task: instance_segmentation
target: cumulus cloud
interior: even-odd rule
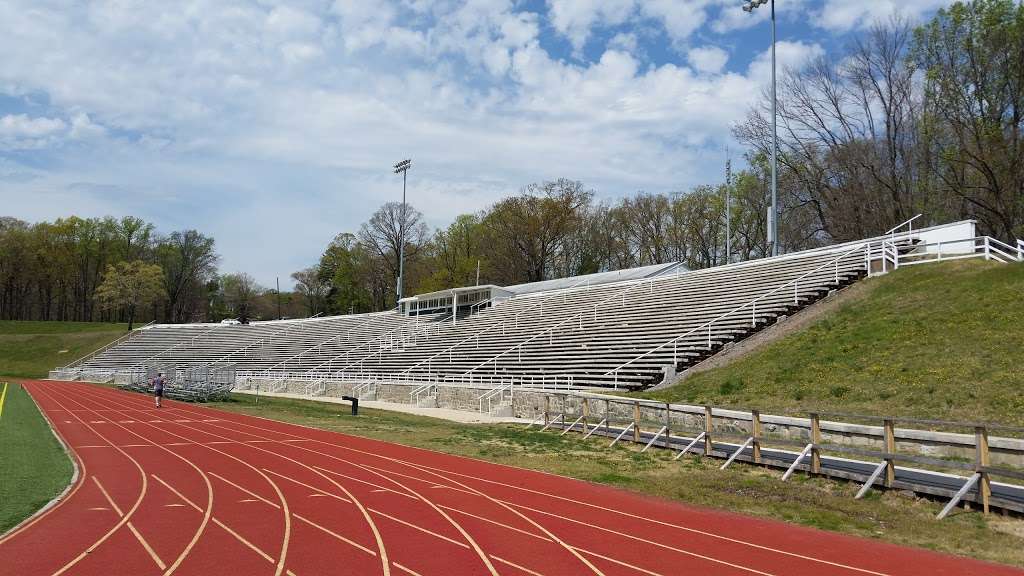
[[[687,57],[691,65],[698,71],[706,73],[717,73],[721,72],[729,58],[728,52],[716,46],[703,46],[689,50]]]
[[[864,0],[857,2],[851,2],[847,0],[827,0],[814,15],[814,22],[817,26],[834,31],[842,31],[869,26],[877,21],[883,21],[894,15],[899,15],[912,21],[916,21],[939,8],[952,4],[953,0]]]
[[[67,125],[63,120],[56,118],[38,117],[34,118],[24,114],[8,114],[0,118],[0,149],[6,149],[11,150],[40,148],[48,145],[58,136],[66,131]]]

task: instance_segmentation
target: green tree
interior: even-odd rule
[[[163,272],[160,266],[138,260],[129,262],[122,262],[108,266],[102,282],[95,291],[94,298],[102,310],[121,311],[127,315],[129,332],[132,328],[137,309],[151,304],[165,297],[163,282]]]

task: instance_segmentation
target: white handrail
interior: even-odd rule
[[[272,339],[280,335],[284,334],[301,325],[302,321],[291,321],[285,328],[275,331],[270,334],[265,336],[242,347],[232,351],[227,354],[222,356],[215,360],[198,365],[201,367],[206,366],[214,366],[231,357],[240,352],[247,350],[252,347],[259,344],[263,344]],[[317,318],[321,314],[319,313],[310,318]]]
[[[196,339],[204,336],[226,325],[222,324],[217,324],[211,328],[193,336],[177,342],[173,345],[159,352],[158,353],[133,364],[126,369],[128,371],[140,366],[145,367],[149,361],[155,359],[187,342],[193,344]]]
[[[87,354],[64,366],[56,369],[61,370],[71,370],[100,354],[121,343],[126,340],[130,339],[139,331],[157,322],[153,320],[144,325],[128,332],[122,336],[102,347]]]
[[[284,365],[286,368],[288,362],[304,355],[309,352],[344,336],[350,336],[353,331],[361,328],[379,319],[387,317],[389,313],[373,313],[373,317],[350,328],[346,331],[337,334],[310,347],[303,350],[297,354],[285,359],[266,369],[266,374],[279,366]]]
[[[408,375],[414,369],[426,363],[428,364],[434,359],[446,353],[450,353],[464,343],[474,339],[494,328],[500,327],[504,329],[507,319],[501,318],[481,330],[477,331],[456,343],[438,352],[427,358],[422,360],[402,371],[399,375]],[[550,298],[560,295],[564,295],[564,291],[581,285],[585,283],[589,283],[589,279],[584,279],[577,282],[565,288],[553,291],[551,293],[539,298],[539,301],[521,310],[517,311],[513,319],[518,326],[518,317],[525,312],[529,311],[541,305]]]
[[[904,226],[910,226],[908,234],[912,231],[912,222],[917,219],[924,215],[920,213],[907,220],[885,232],[884,236],[885,235],[893,234],[895,231]]]
[[[348,361],[347,358],[350,354],[360,349],[364,346],[368,347],[375,342],[382,341],[384,337],[406,328],[406,323],[395,328],[342,353],[337,355],[326,361],[308,370],[308,372],[312,372],[326,365],[328,366],[328,374],[336,374],[346,369],[359,364],[372,357],[383,352],[383,347],[378,348],[377,350],[352,361]],[[334,360],[345,356],[348,363],[336,369],[332,366]],[[435,322],[438,327],[454,315],[448,314]],[[414,326],[414,330],[420,330],[425,333],[429,333],[429,326],[425,326],[421,328]]]
[[[850,250],[814,269],[747,302],[737,307],[658,346],[604,373],[603,377],[614,373],[617,381],[618,372],[623,368],[662,349],[670,344],[676,343],[683,338],[692,334],[704,328],[708,328],[709,332],[714,323],[739,311],[749,306],[753,307],[760,300],[792,284],[797,284],[799,280],[828,266],[836,264],[844,258],[858,251],[868,251],[871,243],[867,242]]]
[[[507,349],[484,361],[463,373],[463,376],[470,375],[480,368],[515,350],[520,349],[526,344],[549,332],[553,335],[553,331],[568,322],[578,320],[582,321],[584,314],[590,314],[589,310],[590,306],[587,306],[587,311],[582,311],[553,325],[512,347]],[[675,279],[672,277],[663,276],[657,277],[642,279],[632,283],[623,290],[617,291],[593,305],[593,314],[596,318],[598,307],[614,299],[624,299],[626,294],[635,288],[649,285],[653,288],[653,284],[656,280],[669,279]]]

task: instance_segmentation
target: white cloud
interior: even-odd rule
[[[687,56],[688,60],[695,69],[700,72],[715,74],[721,72],[730,57],[727,51],[715,46],[703,46],[689,50]]]
[[[779,74],[786,68],[798,68],[816,58],[825,54],[824,48],[816,43],[807,43],[800,41],[779,41],[776,45],[777,70]],[[748,75],[753,81],[763,85],[770,82],[771,70],[771,53],[769,48],[758,55],[751,63],[748,69]]]
[[[577,51],[581,50],[591,33],[591,29],[596,26],[610,26],[624,23],[632,16],[636,9],[636,0],[548,0],[551,24],[559,32],[566,36]]]
[[[814,13],[814,22],[816,26],[835,31],[842,31],[869,26],[877,21],[884,21],[893,15],[898,14],[914,22],[937,9],[952,4],[952,0],[863,0],[856,2],[845,0],[826,0],[823,6]]]
[[[0,118],[0,150],[25,150],[42,148],[51,144],[66,131],[67,125],[63,120],[56,118],[38,117],[34,118],[24,114],[8,114]]]

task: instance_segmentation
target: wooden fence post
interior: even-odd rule
[[[752,422],[751,435],[753,439],[752,443],[753,451],[753,457],[755,464],[761,464],[761,448],[760,444],[761,432],[761,424],[760,415],[758,410],[751,410]]]
[[[976,471],[980,474],[979,493],[981,497],[981,502],[984,514],[989,514],[990,510],[990,501],[991,493],[990,476],[986,469],[990,466],[990,457],[988,436],[986,428],[982,426],[975,427],[976,447]]]
[[[589,404],[589,399],[585,397],[582,399],[583,431],[585,434],[587,431],[589,417],[590,413]]]
[[[820,419],[817,413],[810,414],[811,426],[811,441],[813,445],[811,452],[811,465],[810,470],[812,474],[819,474],[821,467],[820,451],[818,447],[821,442],[821,438]]]
[[[894,423],[893,419],[883,419],[884,445],[885,451],[887,455],[886,460],[886,470],[885,485],[888,489],[892,487],[895,479],[895,461],[892,457],[896,450],[895,440]]]
[[[610,409],[611,400],[605,400],[605,431],[606,433],[610,431],[610,424],[612,416]]]
[[[545,426],[550,425],[550,396],[545,393],[544,400],[544,422]]]
[[[704,456],[710,456],[713,448],[711,439],[713,426],[712,417],[712,408],[709,406],[705,406],[705,416]]]
[[[633,427],[634,425],[633,436],[634,442],[639,443],[641,439],[640,432],[640,405],[639,401],[634,401],[633,420]]]
[[[668,448],[671,446],[671,412],[670,403],[666,401],[665,406],[666,413],[665,414],[665,447]]]

